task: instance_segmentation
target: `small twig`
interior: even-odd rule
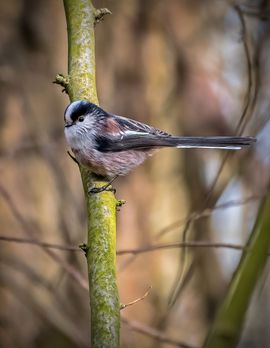
[[[150,291],[152,288],[152,286],[149,286],[149,287],[143,296],[134,300],[135,301],[132,301],[126,304],[121,304],[120,309],[121,310],[122,310],[139,302],[143,300],[147,297],[150,292]]]
[[[174,283],[171,289],[168,303],[169,307],[172,307],[175,303],[181,290],[183,281],[185,277],[186,262],[186,254],[187,250],[185,246],[184,246],[182,251],[180,254],[180,259],[178,264],[178,268],[177,275],[174,281]],[[190,219],[186,224],[184,229],[182,233],[182,243],[186,244],[187,242],[188,231],[190,230],[191,225],[192,221]]]
[[[87,258],[87,252],[88,254],[89,246],[85,243],[83,243],[79,245],[79,247],[84,253]]]
[[[121,199],[117,201],[117,207],[122,207],[125,203],[126,205],[126,200]]]
[[[248,40],[248,34],[245,19],[242,12],[241,7],[236,4],[235,3],[234,8],[239,18],[241,24],[242,30],[243,40],[243,44],[244,52],[246,57],[247,71],[248,80],[246,93],[245,98],[245,102],[241,117],[240,117],[236,130],[237,133],[242,134],[244,130],[246,124],[248,120],[247,116],[248,110],[254,96],[252,96],[253,81],[252,68],[252,59],[249,47]],[[245,118],[247,118],[246,122]]]
[[[54,81],[52,82],[55,84],[57,84],[63,87],[63,88],[62,92],[66,92],[64,93],[68,94],[69,82],[69,77],[62,74],[57,74]]]
[[[99,8],[101,9],[96,9],[95,14],[95,23],[94,23],[95,25],[100,22],[103,21],[105,16],[108,15],[112,14],[112,12],[107,8]]]
[[[166,343],[173,346],[183,348],[196,348],[183,342],[177,340],[170,337],[165,336],[162,332],[158,331],[158,330],[148,326],[137,321],[131,321],[125,318],[126,317],[121,317],[121,321],[125,324],[132,330],[148,336],[153,338],[159,341],[160,342]]]
[[[0,241],[9,242],[13,242],[23,244],[30,244],[41,247],[46,248],[59,250],[64,251],[71,251],[80,252],[82,248],[80,247],[76,247],[72,246],[55,244],[51,243],[44,242],[39,240],[22,238],[20,237],[12,237],[0,235]]]
[[[237,250],[246,250],[245,246],[236,244],[229,243],[207,242],[190,241],[188,242],[178,242],[174,243],[162,244],[151,245],[135,249],[123,249],[117,251],[117,255],[133,254],[134,255],[165,249],[180,248],[186,247],[193,248],[191,247],[204,248],[227,248]],[[87,252],[87,248],[86,244],[82,244],[78,247],[66,245],[62,245],[51,243],[49,243],[34,239],[30,239],[18,237],[12,237],[0,235],[0,241],[7,242],[13,242],[21,244],[30,244],[45,248],[46,249],[54,249],[64,251],[78,252],[82,251]]]
[[[210,242],[194,241],[189,241],[187,242],[180,242],[164,244],[150,245],[135,249],[125,249],[119,250],[117,251],[117,255],[133,254],[134,255],[155,251],[163,249],[180,248],[210,248],[208,247],[215,248],[227,248],[237,250],[246,250],[245,246],[243,245],[227,243]]]

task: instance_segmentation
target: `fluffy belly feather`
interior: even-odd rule
[[[134,168],[139,165],[147,158],[150,153],[149,151],[138,151],[132,150],[120,152],[109,153],[105,153],[94,150],[83,152],[81,150],[73,149],[73,151],[78,162],[87,167],[93,172],[98,175],[109,177],[113,177],[117,175],[121,176],[125,175]]]

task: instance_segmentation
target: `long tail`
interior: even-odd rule
[[[255,142],[256,142],[256,138],[250,137],[225,136],[220,136],[214,137],[171,137],[171,142],[175,144],[173,145],[178,148],[209,148],[218,149],[239,150],[244,146],[248,146]]]
[[[256,139],[252,137],[216,136],[218,137],[179,137],[167,135],[161,135],[142,133],[138,132],[135,134],[128,134],[120,138],[99,137],[100,142],[98,145],[98,150],[105,152],[114,152],[139,149],[150,150],[156,148],[166,147],[189,148],[208,148],[219,149],[238,150],[245,146],[250,145],[256,141]]]

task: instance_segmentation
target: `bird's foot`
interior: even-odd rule
[[[118,176],[116,176],[112,178],[106,185],[99,187],[95,187],[95,186],[90,188],[88,191],[88,193],[94,194],[104,192],[104,191],[113,192],[115,195],[116,191],[111,185]]]
[[[115,195],[116,191],[113,187],[112,188],[110,183],[109,183],[105,185],[100,187],[93,187],[88,190],[88,193],[94,194],[104,192],[104,191],[113,192]]]

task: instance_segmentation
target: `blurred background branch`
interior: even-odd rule
[[[254,290],[260,276],[264,270],[268,255],[270,244],[270,236],[269,232],[270,228],[270,189],[259,210],[257,219],[247,244],[248,250],[244,252],[230,284],[225,298],[222,304],[216,319],[212,327],[204,346],[206,348],[216,347],[225,348],[235,347],[240,337],[246,313]]]

